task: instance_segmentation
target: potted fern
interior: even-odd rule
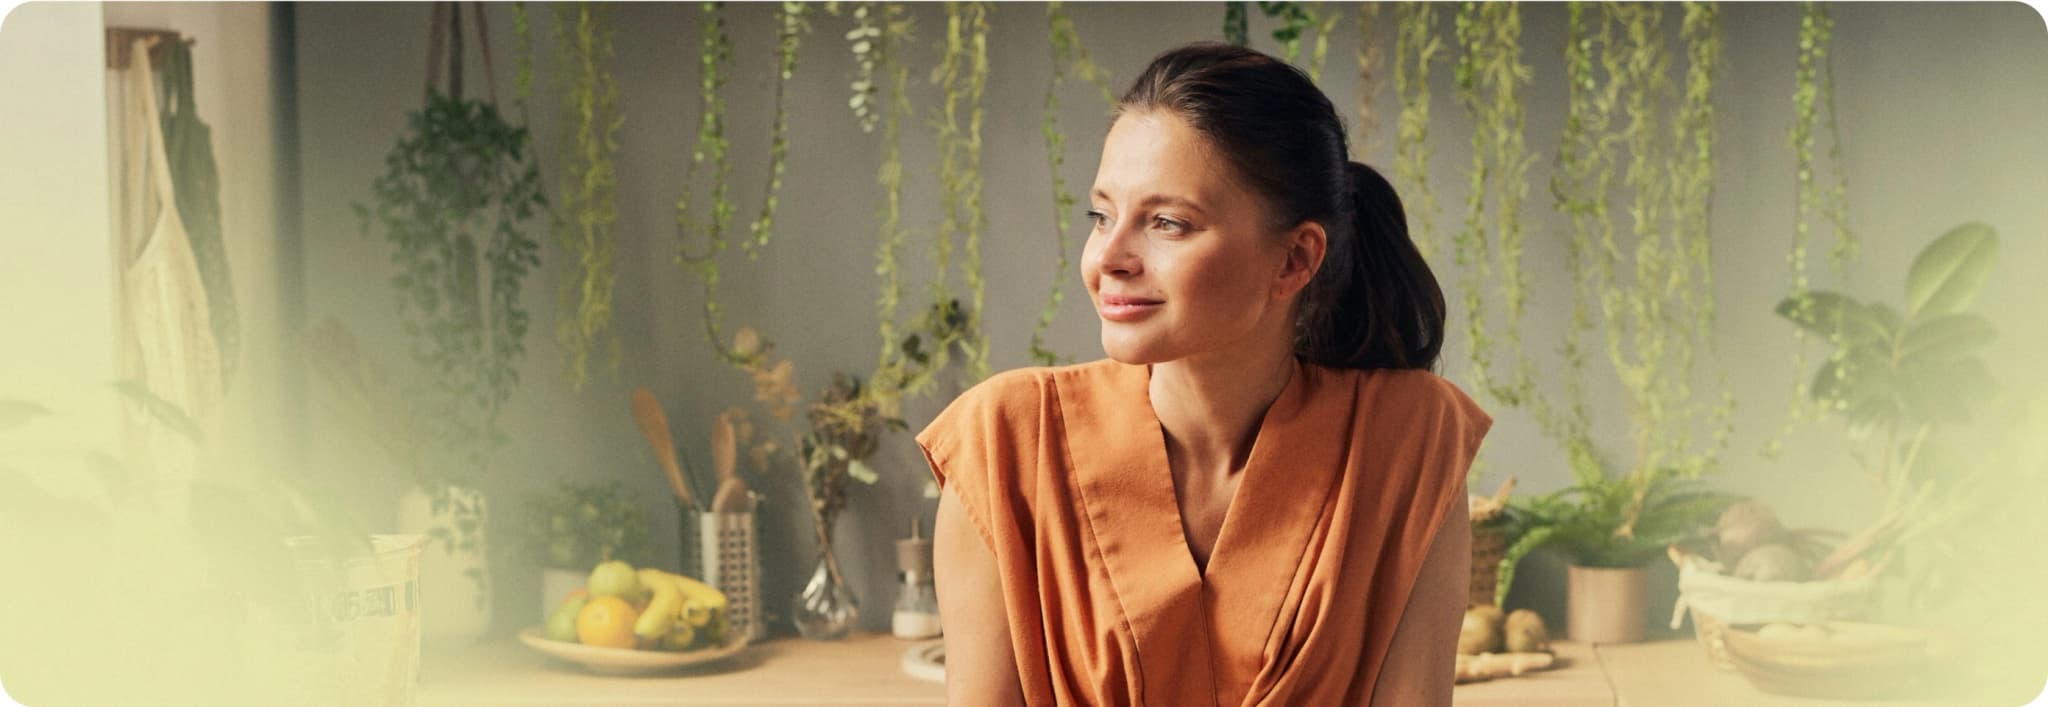
[[[1568,557],[1567,635],[1573,640],[1594,643],[1628,643],[1642,640],[1646,634],[1648,598],[1647,565],[1665,553],[1668,546],[1695,536],[1736,498],[1706,488],[1696,479],[1699,470],[1673,466],[1652,467],[1625,474],[1613,474],[1590,441],[1580,438],[1568,445],[1574,484],[1557,492],[1513,500],[1517,537],[1503,557],[1495,602],[1506,596],[1519,560],[1540,547],[1553,547]]]

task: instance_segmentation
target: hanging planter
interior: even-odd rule
[[[539,264],[538,248],[524,228],[545,205],[526,129],[506,123],[491,100],[463,97],[461,9],[451,3],[434,7],[424,108],[408,115],[408,131],[386,157],[386,173],[373,181],[374,204],[355,206],[364,233],[378,232],[392,248],[391,260],[399,272],[390,278],[412,358],[426,382],[405,402],[423,445],[409,445],[399,460],[412,471],[416,484],[400,503],[400,527],[435,539],[421,572],[442,578],[428,582],[423,601],[435,608],[425,630],[431,636],[475,637],[487,627],[490,603],[483,496],[471,486],[489,467],[489,455],[504,439],[498,419],[518,380],[529,316],[520,302],[522,280]],[[475,17],[488,77],[492,66],[480,7]],[[421,449],[452,449],[453,458],[424,459]]]

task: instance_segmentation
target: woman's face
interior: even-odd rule
[[[1094,221],[1080,264],[1085,285],[1102,323],[1102,344],[1109,357],[1133,365],[1175,360],[1201,354],[1274,343],[1260,337],[1276,337],[1283,346],[1292,328],[1291,297],[1308,278],[1286,276],[1289,247],[1268,229],[1264,212],[1255,195],[1235,183],[1228,167],[1201,134],[1177,116],[1162,111],[1133,111],[1119,117],[1108,132],[1091,196],[1090,218]]]

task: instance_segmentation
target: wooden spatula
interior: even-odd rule
[[[633,391],[633,413],[644,436],[664,469],[677,499],[687,508],[694,512],[702,510],[684,479],[681,468],[675,454],[670,429],[664,411],[651,392],[643,388]]]
[[[735,469],[736,455],[736,438],[734,429],[726,415],[720,414],[716,420],[711,440],[713,467],[720,481],[712,503],[712,511],[716,513],[742,513],[750,510],[751,502],[746,484],[737,474]]]

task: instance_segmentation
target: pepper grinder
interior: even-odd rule
[[[892,632],[897,638],[913,640],[934,638],[941,635],[942,631],[933,574],[933,541],[921,535],[921,519],[913,518],[910,537],[896,541],[900,585],[892,619]]]

